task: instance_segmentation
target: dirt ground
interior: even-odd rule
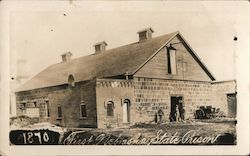
[[[116,139],[120,137],[124,139],[121,140],[133,138],[138,135],[142,138],[148,139],[157,137],[161,139],[164,135],[165,141],[169,137],[173,136],[177,136],[181,138],[191,131],[193,141],[196,136],[196,140],[199,136],[201,140],[207,137],[215,137],[216,135],[220,135],[217,140],[214,144],[231,145],[236,145],[236,120],[230,120],[224,119],[222,120],[199,120],[187,122],[178,122],[159,124],[143,124],[143,123],[135,125],[131,127],[118,128],[100,129],[88,129],[84,134],[80,134],[85,138],[90,138],[91,134],[95,138],[102,138],[99,136],[103,135],[103,142],[99,144],[104,144],[108,142],[112,138]],[[201,143],[193,142],[191,144],[211,145],[214,143],[205,143],[201,141]],[[173,144],[168,142],[160,142],[166,144]],[[108,140],[105,143],[105,139]],[[189,144],[188,142],[184,144]],[[182,143],[177,143],[180,144]]]
[[[14,118],[11,123],[11,127],[10,138],[11,144],[19,145],[26,144],[39,144],[82,145],[233,145],[237,144],[237,140],[236,129],[237,121],[231,118],[199,119],[190,121],[176,122],[171,122],[158,124],[154,123],[139,123],[134,125],[121,128],[107,128],[103,129],[91,128],[62,128],[49,123],[41,123],[31,124],[32,122],[24,117],[20,118]],[[39,138],[36,134],[40,133],[43,137]]]
[[[141,133],[146,136],[153,136],[160,130],[162,130],[170,134],[175,134],[173,133],[178,132],[181,136],[190,130],[195,130],[197,136],[198,135],[202,135],[200,136],[209,135],[213,135],[221,133],[221,134],[225,133],[236,134],[236,124],[233,122],[208,122],[204,121],[204,122],[197,121],[195,122],[184,123],[180,122],[176,123],[177,122],[172,123],[160,124],[142,124],[133,126],[129,128],[114,129],[96,130],[95,131],[103,132],[107,133],[111,133],[114,135],[118,135],[122,133],[123,135],[128,136],[132,136],[136,134]]]

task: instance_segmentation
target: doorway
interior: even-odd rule
[[[236,113],[237,109],[236,104],[237,99],[236,98],[236,93],[232,93],[234,94],[227,94],[227,98],[228,108],[228,116],[231,117],[235,118],[236,117]]]
[[[169,118],[170,122],[181,121],[179,120],[184,120],[184,116],[183,101],[183,97],[181,96],[171,96],[171,107],[170,114]]]
[[[130,100],[129,99],[125,99],[123,102],[123,107],[122,105],[123,109],[123,123],[129,123],[130,121]]]

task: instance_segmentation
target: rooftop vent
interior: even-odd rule
[[[95,53],[99,53],[106,50],[106,46],[109,45],[104,41],[97,43],[94,45],[95,49]]]
[[[155,31],[151,28],[148,28],[141,30],[137,32],[139,35],[139,42],[145,41],[152,38],[152,33]]]
[[[71,60],[72,53],[71,52],[67,52],[61,55],[62,57],[62,62],[66,62],[70,60]]]

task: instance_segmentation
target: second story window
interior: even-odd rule
[[[177,74],[176,63],[176,49],[171,46],[167,47],[166,46],[167,52],[167,73],[170,74],[175,75]]]
[[[71,73],[68,78],[68,84],[72,87],[76,86],[75,85],[75,80],[73,75]]]
[[[183,62],[183,72],[187,72],[187,62]]]

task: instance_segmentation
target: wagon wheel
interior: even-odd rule
[[[218,113],[218,117],[225,117],[225,113],[223,111],[219,111]]]
[[[205,112],[201,109],[199,109],[194,112],[195,119],[201,119],[205,116]]]
[[[211,114],[206,114],[206,116],[209,120],[210,119],[214,116]]]

